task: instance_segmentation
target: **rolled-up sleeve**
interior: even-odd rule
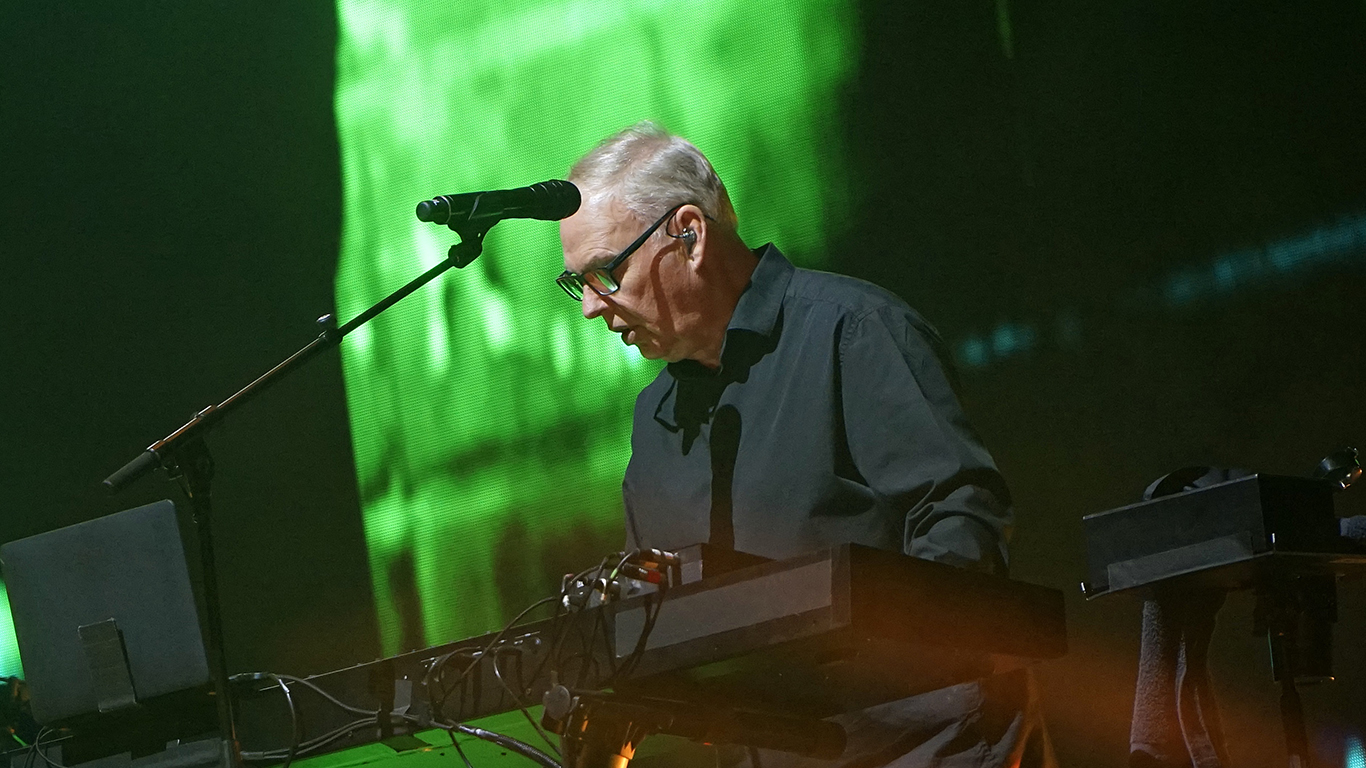
[[[995,463],[965,417],[936,350],[940,345],[936,334],[911,313],[896,307],[883,307],[848,319],[841,333],[839,374],[845,435],[854,466],[888,513],[903,516],[903,552],[917,557],[1004,575],[1008,565],[1006,546],[1012,520],[1009,493]]]

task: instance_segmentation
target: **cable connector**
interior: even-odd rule
[[[661,584],[664,580],[664,575],[661,571],[632,563],[627,563],[622,566],[622,574],[630,578],[656,585]]]

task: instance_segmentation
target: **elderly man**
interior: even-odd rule
[[[880,288],[851,278],[796,268],[771,244],[752,250],[739,238],[732,201],[710,163],[691,143],[644,122],[607,139],[574,166],[569,177],[584,194],[580,211],[560,223],[565,269],[557,283],[581,304],[584,318],[598,318],[646,358],[667,360],[666,368],[641,392],[635,404],[631,459],[622,485],[630,546],[671,548],[706,542],[772,558],[786,558],[836,543],[853,542],[1003,575],[1011,516],[1006,485],[961,410],[941,362],[941,344],[935,331],[901,300]],[[851,739],[841,764],[862,766],[1013,766],[1051,763],[1025,675],[1017,673],[960,685],[840,717]],[[765,768],[798,762],[793,756],[764,753]]]

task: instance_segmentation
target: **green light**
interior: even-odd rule
[[[565,175],[570,164],[604,136],[644,118],[654,119],[694,141],[712,160],[731,190],[748,243],[775,241],[801,262],[824,246],[828,221],[839,220],[844,182],[836,116],[838,87],[854,70],[854,17],[847,0],[708,0],[682,8],[649,1],[561,0],[442,3],[339,0],[336,111],[342,157],[344,214],[337,288],[338,316],[348,319],[442,258],[457,236],[413,217],[415,202],[440,194],[518,186]],[[629,455],[630,413],[635,394],[658,371],[598,324],[585,322],[552,281],[562,268],[555,224],[513,220],[492,230],[480,261],[436,281],[347,338],[342,353],[365,527],[385,653],[413,642],[433,643],[486,631],[559,582],[553,558],[565,551],[601,553],[622,546],[620,479]]]
[[[0,581],[0,677],[13,676],[23,678],[23,670],[13,624],[12,616],[5,586]]]

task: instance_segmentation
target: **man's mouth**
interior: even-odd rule
[[[609,326],[609,329],[618,334],[621,339],[623,344],[630,345],[639,339],[639,333],[635,326],[624,325],[619,327],[613,327]]]

